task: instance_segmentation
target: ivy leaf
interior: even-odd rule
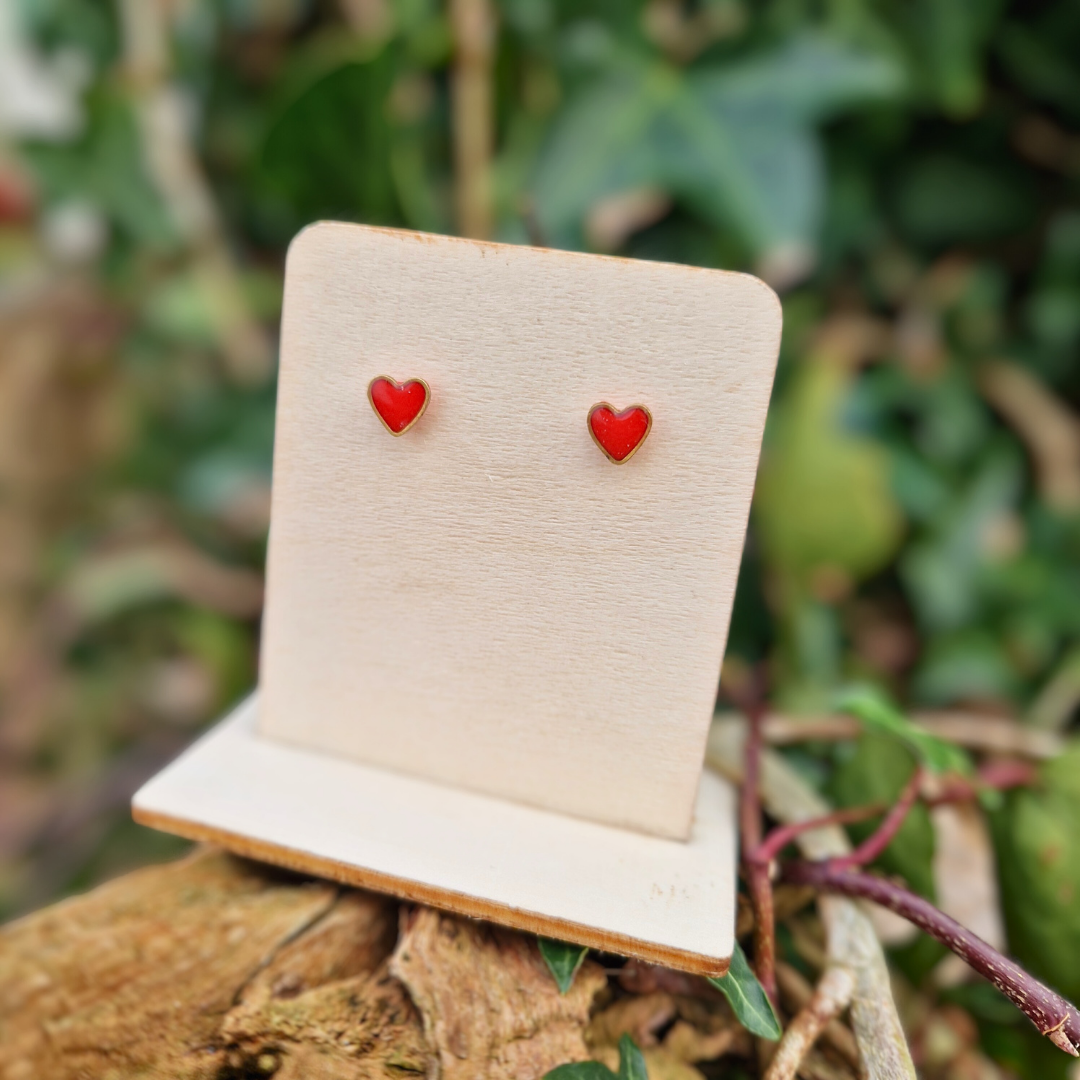
[[[538,219],[546,234],[565,245],[580,242],[579,223],[590,207],[605,196],[642,187],[657,188],[694,207],[701,216],[740,236],[757,253],[793,248],[812,249],[825,205],[825,173],[816,124],[844,109],[895,96],[902,86],[902,72],[889,58],[852,49],[818,35],[800,34],[781,50],[764,53],[746,62],[687,74],[666,63],[651,63],[627,52],[606,74],[573,96],[556,121],[539,159],[533,181]]]
[[[644,1056],[628,1034],[623,1034],[619,1043],[620,1062],[618,1075],[601,1063],[594,1061],[575,1062],[559,1066],[545,1074],[542,1080],[649,1080]]]
[[[589,1060],[591,1061],[578,1062],[561,1065],[545,1074],[542,1080],[620,1080],[613,1072],[600,1062]]]
[[[559,988],[561,994],[567,993],[588,952],[588,948],[542,937],[538,937],[540,953],[552,974]]]
[[[774,1041],[779,1040],[782,1033],[777,1016],[763,988],[750,968],[741,946],[735,942],[728,973],[720,978],[711,978],[707,980],[725,995],[739,1021],[751,1034]]]
[[[906,745],[930,771],[938,774],[952,772],[970,775],[973,771],[969,757],[959,748],[941,739],[911,721],[881,693],[872,687],[856,687],[845,691],[837,698],[836,707],[841,711],[851,714],[866,724],[893,735]]]
[[[619,1046],[620,1060],[618,1076],[618,1080],[648,1080],[648,1075],[645,1060],[641,1050],[635,1044],[629,1035],[624,1033],[620,1039]]]

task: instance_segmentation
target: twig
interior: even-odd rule
[[[1050,507],[1067,513],[1080,507],[1080,418],[1027,368],[1004,360],[984,364],[978,374],[978,386],[989,403],[1023,441],[1033,460],[1041,496]]]
[[[916,1080],[916,1074],[893,996],[886,960],[869,918],[857,903],[840,896],[819,896],[818,905],[826,931],[829,962],[850,968],[856,975],[856,988],[851,1007],[852,1025],[868,1080]],[[785,823],[823,817],[831,808],[779,755],[766,750],[761,757],[760,791],[763,804],[773,818]],[[706,755],[707,764],[736,783],[741,781],[744,762],[745,723],[741,718],[717,719],[709,732]],[[847,854],[852,849],[844,831],[834,824],[803,833],[796,841],[805,857],[819,859]]]
[[[1062,744],[1062,734],[1080,701],[1080,649],[1073,648],[1064,656],[1027,710],[1024,730],[1041,737],[1053,739]]]
[[[803,1059],[828,1024],[838,1016],[850,1003],[855,987],[855,975],[846,967],[830,966],[819,982],[809,1002],[790,1023],[780,1042],[765,1074],[764,1080],[793,1080]]]
[[[925,900],[892,881],[866,873],[838,868],[828,862],[795,861],[784,866],[784,878],[792,883],[811,885],[824,892],[871,900],[908,920],[949,948],[994,985],[1031,1019],[1039,1031],[1063,1050],[1080,1057],[1080,1014],[1073,1005],[1030,975],[1014,962]]]
[[[970,801],[978,797],[980,790],[1004,791],[1017,787],[1034,785],[1038,779],[1038,772],[1031,763],[1013,759],[987,762],[979,768],[975,782],[957,775],[941,778],[935,791],[924,793],[924,802],[931,808],[946,804]]]
[[[896,803],[889,811],[879,828],[850,854],[832,860],[834,866],[847,868],[864,865],[876,859],[889,845],[903,824],[918,795],[923,776],[922,768],[917,766]]]
[[[456,198],[458,225],[461,234],[478,239],[490,238],[493,228],[491,167],[494,139],[494,112],[492,86],[495,21],[490,0],[450,0],[449,12],[455,44],[455,59],[452,80],[454,151],[456,172]]]
[[[778,960],[777,967],[777,974],[781,1000],[790,1015],[795,1016],[808,1005],[813,996],[814,988],[806,978],[791,965]],[[861,1060],[855,1038],[851,1030],[837,1018],[829,1022],[822,1031],[820,1038],[827,1043],[858,1073],[861,1069]]]
[[[776,827],[768,835],[750,856],[767,864],[771,863],[787,845],[806,832],[832,825],[854,824],[884,813],[885,807],[881,804],[871,804],[864,806],[837,810],[821,817]]]
[[[217,330],[228,371],[236,381],[248,384],[261,384],[271,375],[272,357],[268,335],[249,310],[237,267],[225,239],[213,191],[192,143],[185,99],[171,79],[171,23],[175,7],[164,0],[122,0],[120,11],[124,43],[124,66],[140,131],[146,168],[176,230],[193,255],[193,266]]]
[[[960,776],[947,776],[932,796],[923,795],[923,801],[930,807],[977,799],[980,789],[1006,790],[1019,786],[1029,786],[1037,780],[1037,771],[1030,763],[1016,760],[986,762],[979,770],[977,785]],[[865,806],[841,809],[818,818],[777,827],[746,857],[769,865],[792,842],[803,833],[831,825],[853,824],[884,813],[885,807],[881,804],[870,804]],[[873,861],[882,853],[898,832],[925,783],[926,774],[918,768],[877,831],[850,854],[834,859],[834,866],[861,866]]]
[[[768,861],[755,857],[762,843],[762,815],[758,792],[762,738],[763,701],[757,700],[748,706],[749,734],[746,742],[743,784],[741,790],[740,818],[744,871],[754,915],[754,971],[774,1006],[778,1003],[775,973],[775,916]]]
[[[1017,755],[1041,760],[1057,757],[1065,745],[1058,731],[1042,730],[1004,717],[954,711],[913,712],[912,719],[920,726],[942,738],[974,751]],[[838,715],[799,717],[771,713],[764,721],[764,734],[767,744],[783,746],[812,740],[828,741],[856,738],[862,733],[862,724],[854,717]]]

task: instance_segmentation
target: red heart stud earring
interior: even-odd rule
[[[594,441],[611,463],[622,464],[629,460],[640,447],[651,430],[652,416],[648,408],[643,405],[633,405],[617,413],[609,403],[602,402],[593,406],[589,411],[587,419],[588,429]]]
[[[413,427],[424,413],[430,400],[430,388],[423,379],[412,379],[400,384],[386,376],[376,376],[368,385],[368,397],[373,409],[386,429],[394,436],[400,436]]]

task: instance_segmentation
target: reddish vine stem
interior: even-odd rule
[[[906,919],[945,945],[996,987],[1029,1017],[1039,1031],[1061,1049],[1074,1056],[1080,1056],[1080,1012],[1068,1001],[1030,975],[1017,964],[928,902],[894,882],[877,876],[837,866],[835,860],[816,862],[797,860],[784,865],[783,878],[790,883],[811,886],[820,891],[871,900]]]
[[[874,860],[886,849],[902,826],[918,796],[923,775],[921,767],[917,767],[894,806],[890,810],[881,824],[867,839],[848,855],[838,857],[830,861],[835,868],[851,868],[864,865]]]
[[[817,818],[809,819],[777,827],[770,832],[754,852],[747,857],[766,864],[771,863],[787,845],[804,833],[827,826],[853,824],[884,814],[886,807],[882,804],[870,804],[865,806],[841,809]]]
[[[922,800],[929,807],[977,799],[981,787],[1002,790],[1031,784],[1037,773],[1026,762],[1006,761],[987,766],[980,770],[978,786],[961,777],[948,777],[940,794]],[[774,828],[748,857],[767,864],[777,858],[785,847],[806,832],[822,827],[853,824],[886,813],[886,804],[876,803],[857,807],[840,809],[818,818],[795,822]],[[907,814],[918,798],[923,777],[921,770],[916,770],[909,783],[879,828],[851,854],[831,860],[834,867],[861,866],[873,861],[884,851],[906,819]]]
[[[748,730],[740,808],[740,819],[744,872],[755,920],[754,937],[754,963],[755,973],[774,1007],[778,1002],[775,968],[775,945],[774,904],[768,862],[755,858],[762,841],[762,813],[759,800],[759,776],[763,739],[762,727],[765,711],[764,697],[754,694],[754,699],[747,703]]]
[[[956,775],[944,777],[941,792],[925,800],[927,806],[931,808],[944,804],[967,801],[977,798],[981,790],[1005,791],[1017,787],[1034,785],[1038,780],[1038,770],[1029,762],[1007,759],[1001,761],[989,762],[980,767],[975,781]]]

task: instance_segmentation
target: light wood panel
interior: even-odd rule
[[[727,784],[711,772],[704,775],[697,794],[693,826],[686,842],[646,835],[517,804],[280,743],[257,733],[258,703],[254,697],[137,793],[132,808],[137,821],[191,838],[214,841],[238,853],[302,871],[562,939],[703,974],[724,974],[733,943],[735,894],[734,798]]]
[[[780,333],[779,302],[767,287],[748,275],[475,242],[340,224],[319,224],[302,233],[289,251],[286,283],[259,723],[267,738],[600,822],[679,839],[689,835],[724,646]],[[647,405],[654,427],[632,460],[616,467],[594,446],[585,421],[591,405]],[[382,374],[429,383],[431,404],[416,426],[399,438],[390,437],[366,401],[368,382]]]

